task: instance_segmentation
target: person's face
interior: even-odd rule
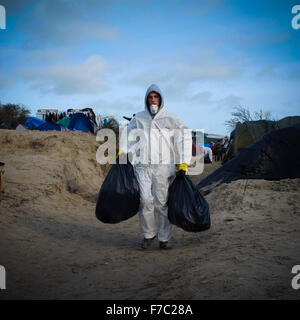
[[[159,94],[155,92],[152,92],[148,95],[147,100],[149,106],[153,104],[154,105],[160,106],[161,101],[160,96]]]

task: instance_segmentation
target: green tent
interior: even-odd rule
[[[64,118],[56,122],[57,124],[62,126],[66,128],[68,128],[70,121],[70,117],[64,117]]]

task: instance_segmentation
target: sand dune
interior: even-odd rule
[[[0,161],[5,163],[5,188],[0,206],[0,264],[5,266],[7,273],[7,290],[0,290],[0,299],[216,299],[300,299],[300,291],[291,287],[292,267],[300,262],[300,179],[286,179],[279,181],[251,180],[238,180],[215,188],[206,198],[211,207],[212,229],[196,234],[188,233],[174,226],[172,237],[173,250],[165,252],[159,251],[157,242],[150,252],[139,251],[140,234],[137,216],[116,225],[105,225],[96,219],[94,211],[99,188],[109,168],[98,164],[95,157],[98,144],[94,136],[79,132],[43,132],[27,131],[23,132],[0,130]],[[205,166],[205,172],[199,177],[192,177],[195,183],[220,165],[216,163]]]

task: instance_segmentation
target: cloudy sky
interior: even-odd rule
[[[63,111],[72,107],[93,107],[96,113],[116,116],[119,120],[124,116],[130,116],[143,108],[143,101],[146,88],[153,83],[159,85],[164,93],[166,105],[170,111],[181,117],[191,129],[204,128],[207,133],[227,134],[228,130],[224,124],[233,108],[240,105],[255,111],[261,109],[271,112],[277,120],[288,115],[300,115],[300,30],[292,29],[292,7],[300,1],[276,0],[86,0],[0,0],[6,11],[6,30],[0,30],[0,103],[22,103],[35,113],[38,108],[57,108]]]

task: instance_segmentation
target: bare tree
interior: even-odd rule
[[[238,122],[243,123],[248,121],[265,120],[275,121],[275,119],[269,111],[265,112],[263,112],[261,108],[260,110],[254,112],[253,117],[251,114],[248,108],[244,107],[243,107],[239,105],[238,107],[233,107],[234,111],[230,113],[232,116],[230,120],[225,121],[225,125],[230,129],[234,129],[236,125]]]
[[[0,102],[0,128],[10,129],[14,129],[16,128],[18,124],[25,124],[25,123],[28,118],[30,114],[30,110],[25,107],[26,106],[15,104],[8,104],[2,105]]]
[[[266,111],[268,112],[263,112],[261,108],[257,113],[257,110],[254,114],[254,119],[257,120],[268,120],[273,121],[275,120],[271,113],[272,112]]]

